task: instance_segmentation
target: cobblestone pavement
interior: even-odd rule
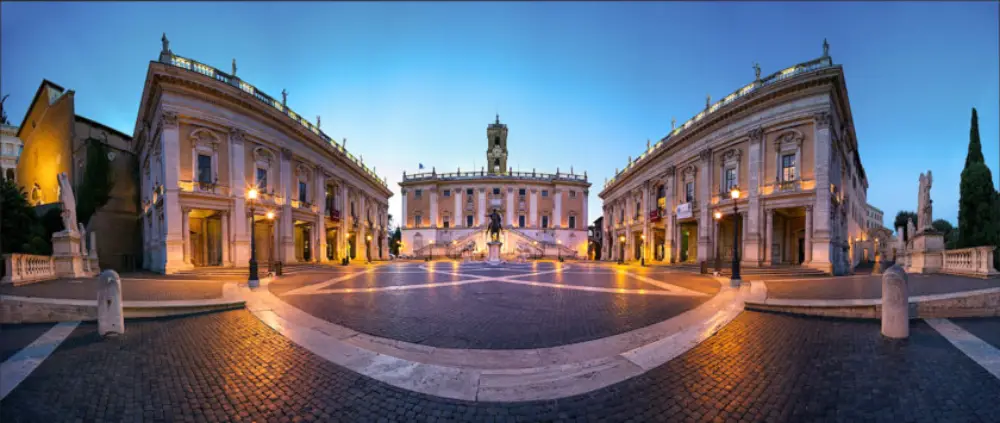
[[[881,298],[881,276],[861,276],[857,276],[790,280],[768,280],[766,284],[769,298],[806,299],[864,299]],[[913,274],[908,276],[909,296],[938,294],[1000,287],[1000,279],[983,279],[946,275],[925,275]]]
[[[222,287],[226,282],[222,280],[182,280],[172,277],[165,277],[156,279],[138,279],[122,278],[122,292],[124,301],[152,301],[213,299],[222,297]],[[0,285],[0,295],[69,299],[96,300],[99,278],[83,278],[81,279],[63,279],[39,282],[17,287],[10,285]]]
[[[430,264],[394,264],[329,285],[321,291],[300,295],[301,290],[319,282],[314,278],[279,279],[269,285],[270,291],[289,304],[317,317],[368,334],[436,347],[487,349],[517,349],[550,347],[597,339],[641,328],[667,319],[702,304],[718,292],[719,283],[705,276],[673,273],[625,273],[612,269],[543,263],[499,269],[445,262]],[[690,292],[664,296],[671,288]],[[463,281],[475,281],[469,284],[451,285]]]
[[[31,343],[40,336],[55,325],[52,323],[44,323],[42,324],[24,324],[12,325],[4,324],[0,325],[0,363],[6,360]]]
[[[1000,382],[956,349],[921,320],[913,322],[909,341],[890,341],[880,337],[878,322],[831,320],[752,312],[743,313],[716,335],[668,363],[641,376],[586,394],[558,400],[520,403],[476,403],[444,399],[405,391],[342,369],[297,346],[259,322],[245,309],[170,319],[129,321],[123,339],[100,341],[94,324],[82,324],[40,367],[0,403],[0,422],[120,421],[339,421],[362,422],[393,421],[701,421],[1000,422]]]
[[[1000,349],[1000,317],[992,318],[979,318],[949,319],[956,324],[996,348]]]

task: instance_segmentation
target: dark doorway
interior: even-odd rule
[[[801,264],[804,262],[805,252],[805,247],[804,238],[798,238],[798,257],[797,264]]]

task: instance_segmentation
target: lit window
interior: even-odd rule
[[[729,192],[737,185],[736,176],[736,168],[726,168],[725,173],[724,192]]]
[[[211,156],[199,154],[198,157],[198,182],[203,183],[212,183],[212,158]]]
[[[267,189],[267,169],[261,168],[257,168],[256,175],[256,184],[259,190],[263,191]]]
[[[443,228],[449,228],[450,224],[450,220],[447,216],[443,218]]]
[[[782,156],[781,161],[781,172],[782,181],[791,181],[795,180],[796,176],[796,169],[795,154],[787,154]]]
[[[300,181],[299,184],[299,201],[302,202],[306,202],[307,200],[307,184],[304,182]]]
[[[694,199],[694,182],[687,182],[685,186],[685,194],[686,202],[691,203]]]

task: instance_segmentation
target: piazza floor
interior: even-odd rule
[[[264,321],[249,309],[172,318],[127,320],[125,336],[101,340],[93,323],[80,323],[36,369],[0,401],[0,421],[537,421],[773,421],[1000,422],[1000,378],[964,353],[926,321],[913,320],[910,338],[899,342],[881,337],[877,321],[814,318],[744,311],[711,336],[672,359],[637,376],[586,393],[550,400],[507,402],[465,401],[412,392],[349,370],[298,344]],[[491,267],[482,264],[440,261],[391,263],[368,267],[330,267],[293,272],[261,288],[294,308],[329,323],[372,336],[432,348],[512,351],[551,348],[620,337],[674,318],[706,305],[726,289],[714,278],[667,269],[571,262],[542,262]],[[873,276],[767,282],[769,293],[784,298],[872,298]],[[136,299],[205,298],[228,281],[130,276],[122,291]],[[0,359],[5,365],[56,325],[0,325]],[[921,295],[951,290],[968,290],[999,287],[999,280],[911,278],[912,289]],[[57,281],[4,291],[2,295],[85,297],[89,281]],[[1000,348],[1000,318],[949,319],[996,350]]]

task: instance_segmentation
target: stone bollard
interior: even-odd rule
[[[117,272],[113,270],[104,270],[99,277],[99,284],[97,297],[98,305],[98,332],[102,337],[109,334],[118,335],[124,334],[125,329],[124,324],[122,295],[120,278]]]
[[[904,339],[908,337],[909,332],[908,278],[905,271],[898,265],[894,265],[885,271],[882,277],[882,294],[881,331],[882,335],[891,338]]]

